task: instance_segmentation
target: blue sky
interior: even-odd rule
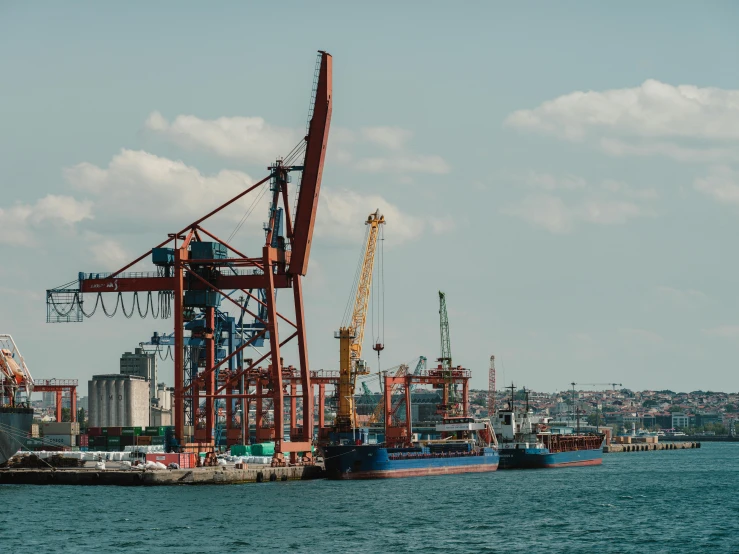
[[[380,207],[388,219],[385,234],[386,329],[382,367],[439,354],[437,290],[447,292],[454,361],[474,370],[473,386],[486,386],[488,356],[497,355],[500,380],[543,390],[565,389],[568,382],[620,382],[631,388],[738,390],[739,320],[735,281],[739,266],[729,246],[739,226],[739,80],[737,71],[739,7],[732,2],[643,4],[443,2],[317,3],[131,3],[1,3],[0,10],[3,85],[0,89],[0,251],[6,261],[0,268],[0,330],[13,334],[35,376],[87,379],[94,373],[117,371],[118,357],[155,331],[169,331],[166,322],[97,316],[80,324],[45,324],[44,290],[73,280],[78,271],[113,270],[262,175],[269,160],[288,151],[305,122],[316,49],[326,49],[334,55],[334,116],[306,295],[311,368],[336,368],[339,352],[332,333],[341,322],[368,213]],[[258,245],[263,214],[255,214],[234,240],[241,245]],[[228,235],[245,209],[242,205],[214,227]]]

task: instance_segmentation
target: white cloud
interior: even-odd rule
[[[657,333],[649,330],[636,328],[623,328],[619,329],[619,333],[629,338],[634,338],[653,344],[658,344],[664,341],[663,337]]]
[[[90,243],[89,250],[93,257],[93,259],[96,263],[96,268],[105,271],[114,271],[124,266],[134,258],[129,251],[124,248],[121,243],[116,240],[92,234],[86,238]]]
[[[516,111],[506,119],[506,124],[521,129],[553,134],[571,140],[583,140],[590,132],[607,130],[633,136],[698,138],[718,140],[739,139],[739,91],[689,85],[675,86],[650,79],[638,87],[603,91],[573,92],[543,103],[536,108]]]
[[[520,218],[534,226],[541,227],[553,233],[566,233],[572,230],[574,222],[571,211],[560,198],[547,194],[527,195],[519,202],[504,209],[504,213]]]
[[[621,194],[627,197],[644,200],[650,200],[658,198],[659,196],[658,192],[652,188],[647,188],[637,189],[621,181],[611,180],[605,180],[601,183],[601,187],[608,192]]]
[[[288,154],[302,138],[304,131],[270,125],[262,117],[222,117],[208,121],[192,115],[178,115],[171,123],[156,110],[150,114],[145,123],[146,129],[184,148],[209,152],[224,158],[241,159],[252,162],[267,163],[274,161],[278,156]],[[352,166],[355,170],[373,173],[418,173],[445,174],[451,171],[448,163],[439,155],[421,155],[410,152],[406,147],[413,135],[410,130],[392,126],[363,127],[359,132],[339,127],[331,130],[328,155],[338,163]],[[388,156],[368,156],[361,150],[368,145],[378,146],[393,153]],[[95,186],[96,178],[94,168],[88,168],[90,186]]]
[[[397,152],[402,149],[412,136],[412,132],[408,130],[397,127],[379,126],[377,127],[370,127],[361,129],[361,133],[364,139],[370,142]]]
[[[394,173],[414,172],[419,173],[442,174],[449,173],[450,167],[446,161],[439,156],[432,156],[408,154],[392,157],[370,157],[359,159],[354,165],[355,169],[366,172],[375,173],[385,172]]]
[[[521,178],[527,185],[532,187],[550,191],[553,190],[571,190],[585,188],[587,184],[585,179],[576,175],[555,176],[550,174],[542,173],[531,170]]]
[[[238,159],[261,163],[269,163],[281,155],[286,155],[302,138],[302,132],[296,129],[278,127],[267,124],[262,117],[222,117],[212,120],[201,119],[192,115],[179,115],[170,123],[156,110],[151,113],[145,123],[145,127],[150,131],[161,135],[184,148],[204,150],[225,158]]]
[[[599,187],[590,186],[583,178],[571,175],[560,177],[531,171],[528,175],[518,178],[531,187],[548,191],[539,193],[528,194],[522,199],[505,207],[503,213],[520,218],[535,226],[541,227],[553,233],[561,234],[571,232],[578,224],[587,223],[601,225],[611,225],[622,224],[634,218],[654,215],[654,211],[643,202],[656,198],[656,192],[651,189],[634,189],[622,182],[608,180],[601,182]]]
[[[739,338],[739,325],[726,325],[724,326],[720,326],[709,329],[705,329],[702,331],[706,334],[723,338]]]
[[[18,204],[6,209],[0,208],[0,243],[20,245],[31,245],[37,241],[37,235],[50,225],[54,228],[64,227],[70,229],[74,228],[75,224],[92,217],[92,203],[88,200],[79,201],[70,196],[48,195],[31,204]]]
[[[706,294],[698,290],[692,289],[683,289],[667,286],[658,286],[656,289],[659,294],[674,301],[680,301],[678,302],[693,300],[703,300],[707,298]]]
[[[444,234],[450,232],[454,229],[456,225],[454,219],[448,216],[446,217],[432,217],[430,222],[432,229],[435,234]]]
[[[634,218],[653,215],[652,210],[631,202],[614,200],[590,200],[567,203],[559,197],[548,194],[527,195],[520,201],[510,205],[504,209],[504,213],[520,218],[535,226],[541,227],[553,233],[559,234],[570,233],[579,223],[588,223],[600,225],[613,225],[622,224]]]
[[[713,166],[707,176],[696,179],[693,186],[699,191],[711,197],[721,203],[739,205],[739,173],[731,168],[726,166]]]
[[[708,148],[686,147],[670,142],[642,142],[628,143],[619,139],[603,138],[599,141],[601,149],[606,153],[614,157],[637,156],[663,156],[680,162],[697,163],[715,163],[723,161],[739,161],[739,151],[735,148]]]
[[[240,171],[223,170],[213,175],[202,175],[199,170],[180,161],[175,161],[145,152],[124,149],[112,158],[106,169],[87,163],[82,163],[64,170],[66,179],[73,187],[91,193],[95,199],[95,211],[101,215],[99,225],[125,225],[134,231],[137,226],[162,228],[163,224],[173,223],[178,226],[183,226],[247,188],[254,182],[250,176]],[[223,217],[230,220],[239,220],[254,197],[253,193],[223,212]],[[260,224],[266,212],[267,199],[265,194],[262,201],[264,206],[256,208],[256,223]]]
[[[418,238],[424,230],[424,224],[422,219],[403,212],[397,206],[390,203],[379,195],[362,195],[349,190],[337,191],[322,187],[315,233],[317,237],[327,238],[343,242],[357,242],[363,239],[366,226],[359,224],[371,213],[378,209],[385,217],[386,223],[384,231],[387,247]]]

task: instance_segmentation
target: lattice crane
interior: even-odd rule
[[[217,399],[255,399],[259,410],[263,399],[272,399],[274,412],[275,465],[285,464],[283,453],[290,453],[291,461],[297,461],[297,453],[305,452],[305,461],[309,462],[313,435],[313,395],[308,360],[302,288],[302,279],[307,273],[332,111],[332,56],[321,50],[315,67],[306,137],[283,159],[278,159],[269,169],[269,175],[179,231],[114,273],[80,273],[78,281],[47,291],[47,322],[81,321],[92,313],[83,309],[83,295],[96,296],[94,312],[103,294],[113,294],[122,307],[122,293],[132,292],[140,315],[144,316],[137,295],[145,292],[145,313],[155,309],[152,293],[159,293],[159,316],[169,315],[172,305],[174,320],[174,427],[178,447],[210,452],[214,449],[215,404]],[[254,191],[264,191],[264,184],[269,187],[272,207],[264,243],[259,252],[249,256],[203,227],[204,222]],[[216,310],[223,300],[265,326],[224,358],[216,363]],[[295,338],[299,357],[299,380],[303,423],[301,440],[284,440],[286,382],[284,378],[280,348]],[[185,325],[197,311],[203,314],[203,327],[199,332],[205,343],[205,359],[187,375],[185,355]],[[233,372],[225,369],[228,362],[261,337],[268,338],[269,350],[260,358],[247,361]],[[241,376],[252,376],[259,371],[259,364],[269,358],[270,364],[254,395],[239,389]],[[275,290],[291,288],[293,292],[294,321],[277,311]],[[262,317],[231,297],[233,293],[248,296],[265,310]],[[302,172],[295,194],[294,209],[291,213],[288,187],[290,172]],[[156,270],[152,272],[123,273],[150,256]],[[186,434],[186,425],[194,425],[201,404],[205,413],[205,427]],[[284,210],[285,237],[276,237],[280,207]],[[263,300],[248,291],[264,290]],[[134,304],[129,313],[123,312],[128,317],[133,316]]]
[[[365,222],[367,226],[367,231],[363,257],[358,279],[356,283],[356,290],[351,318],[346,326],[342,326],[334,336],[340,340],[340,372],[338,392],[339,399],[339,406],[334,425],[338,431],[349,431],[355,427],[355,412],[354,397],[357,376],[370,374],[366,361],[361,358],[363,342],[368,311],[376,253],[382,227],[385,223],[385,218],[377,209],[374,213],[370,214]]]
[[[455,414],[457,410],[455,394],[456,392],[454,383],[452,377],[452,372],[453,366],[450,339],[450,332],[445,293],[439,291],[440,336],[441,346],[441,355],[438,359],[440,365],[438,369],[441,370],[443,377],[448,381],[443,388],[443,403],[439,411],[447,415],[451,415]]]

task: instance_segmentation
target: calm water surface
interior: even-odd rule
[[[314,481],[222,486],[151,488],[0,486],[0,553],[93,552],[163,553],[288,551],[337,553],[394,552],[534,553],[538,552],[613,553],[647,552],[652,553],[739,552],[739,444],[707,443],[699,450],[614,454],[605,455],[602,467],[517,471],[363,482]]]

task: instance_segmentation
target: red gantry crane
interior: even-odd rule
[[[132,292],[140,316],[155,310],[152,293],[158,293],[159,315],[165,315],[173,303],[175,399],[174,432],[179,450],[212,452],[214,448],[215,403],[217,399],[256,400],[258,409],[264,399],[272,399],[274,414],[275,465],[286,464],[284,454],[289,453],[291,463],[310,463],[313,432],[313,395],[309,368],[303,303],[302,278],[307,274],[332,110],[332,56],[320,51],[314,77],[307,135],[285,159],[279,159],[270,167],[268,176],[180,230],[119,270],[109,274],[80,273],[78,281],[47,292],[47,322],[80,321],[94,312],[103,295],[116,295],[116,308],[123,305],[122,293]],[[203,224],[229,206],[261,187],[268,182],[273,205],[262,251],[250,256],[207,230]],[[233,304],[238,314],[247,313],[265,326],[263,330],[215,364],[215,310],[221,302]],[[186,375],[184,356],[184,326],[196,309],[205,315],[205,361],[194,375]],[[292,406],[296,397],[302,397],[302,436],[297,440],[284,440],[285,399],[290,398]],[[258,359],[248,360],[238,370],[225,370],[227,361],[264,335],[269,336],[269,350]],[[284,379],[281,349],[292,339],[297,341],[299,376]],[[276,289],[293,289],[294,322],[277,310]],[[254,394],[242,389],[239,383],[242,375],[254,375],[260,363],[270,358],[267,374],[260,373]],[[294,213],[290,209],[288,186],[290,172],[302,171]],[[273,241],[277,208],[281,203],[285,216],[286,235],[283,240]],[[265,317],[259,317],[230,295],[247,297],[264,308]],[[156,267],[156,272],[126,272],[149,256]],[[83,310],[83,297],[95,296],[95,308],[89,313]],[[200,409],[205,411],[204,428],[198,428]],[[262,288],[264,301],[248,291]],[[138,293],[146,293],[143,314]],[[300,393],[295,392],[295,380],[300,384]],[[303,155],[302,165],[293,165]]]

